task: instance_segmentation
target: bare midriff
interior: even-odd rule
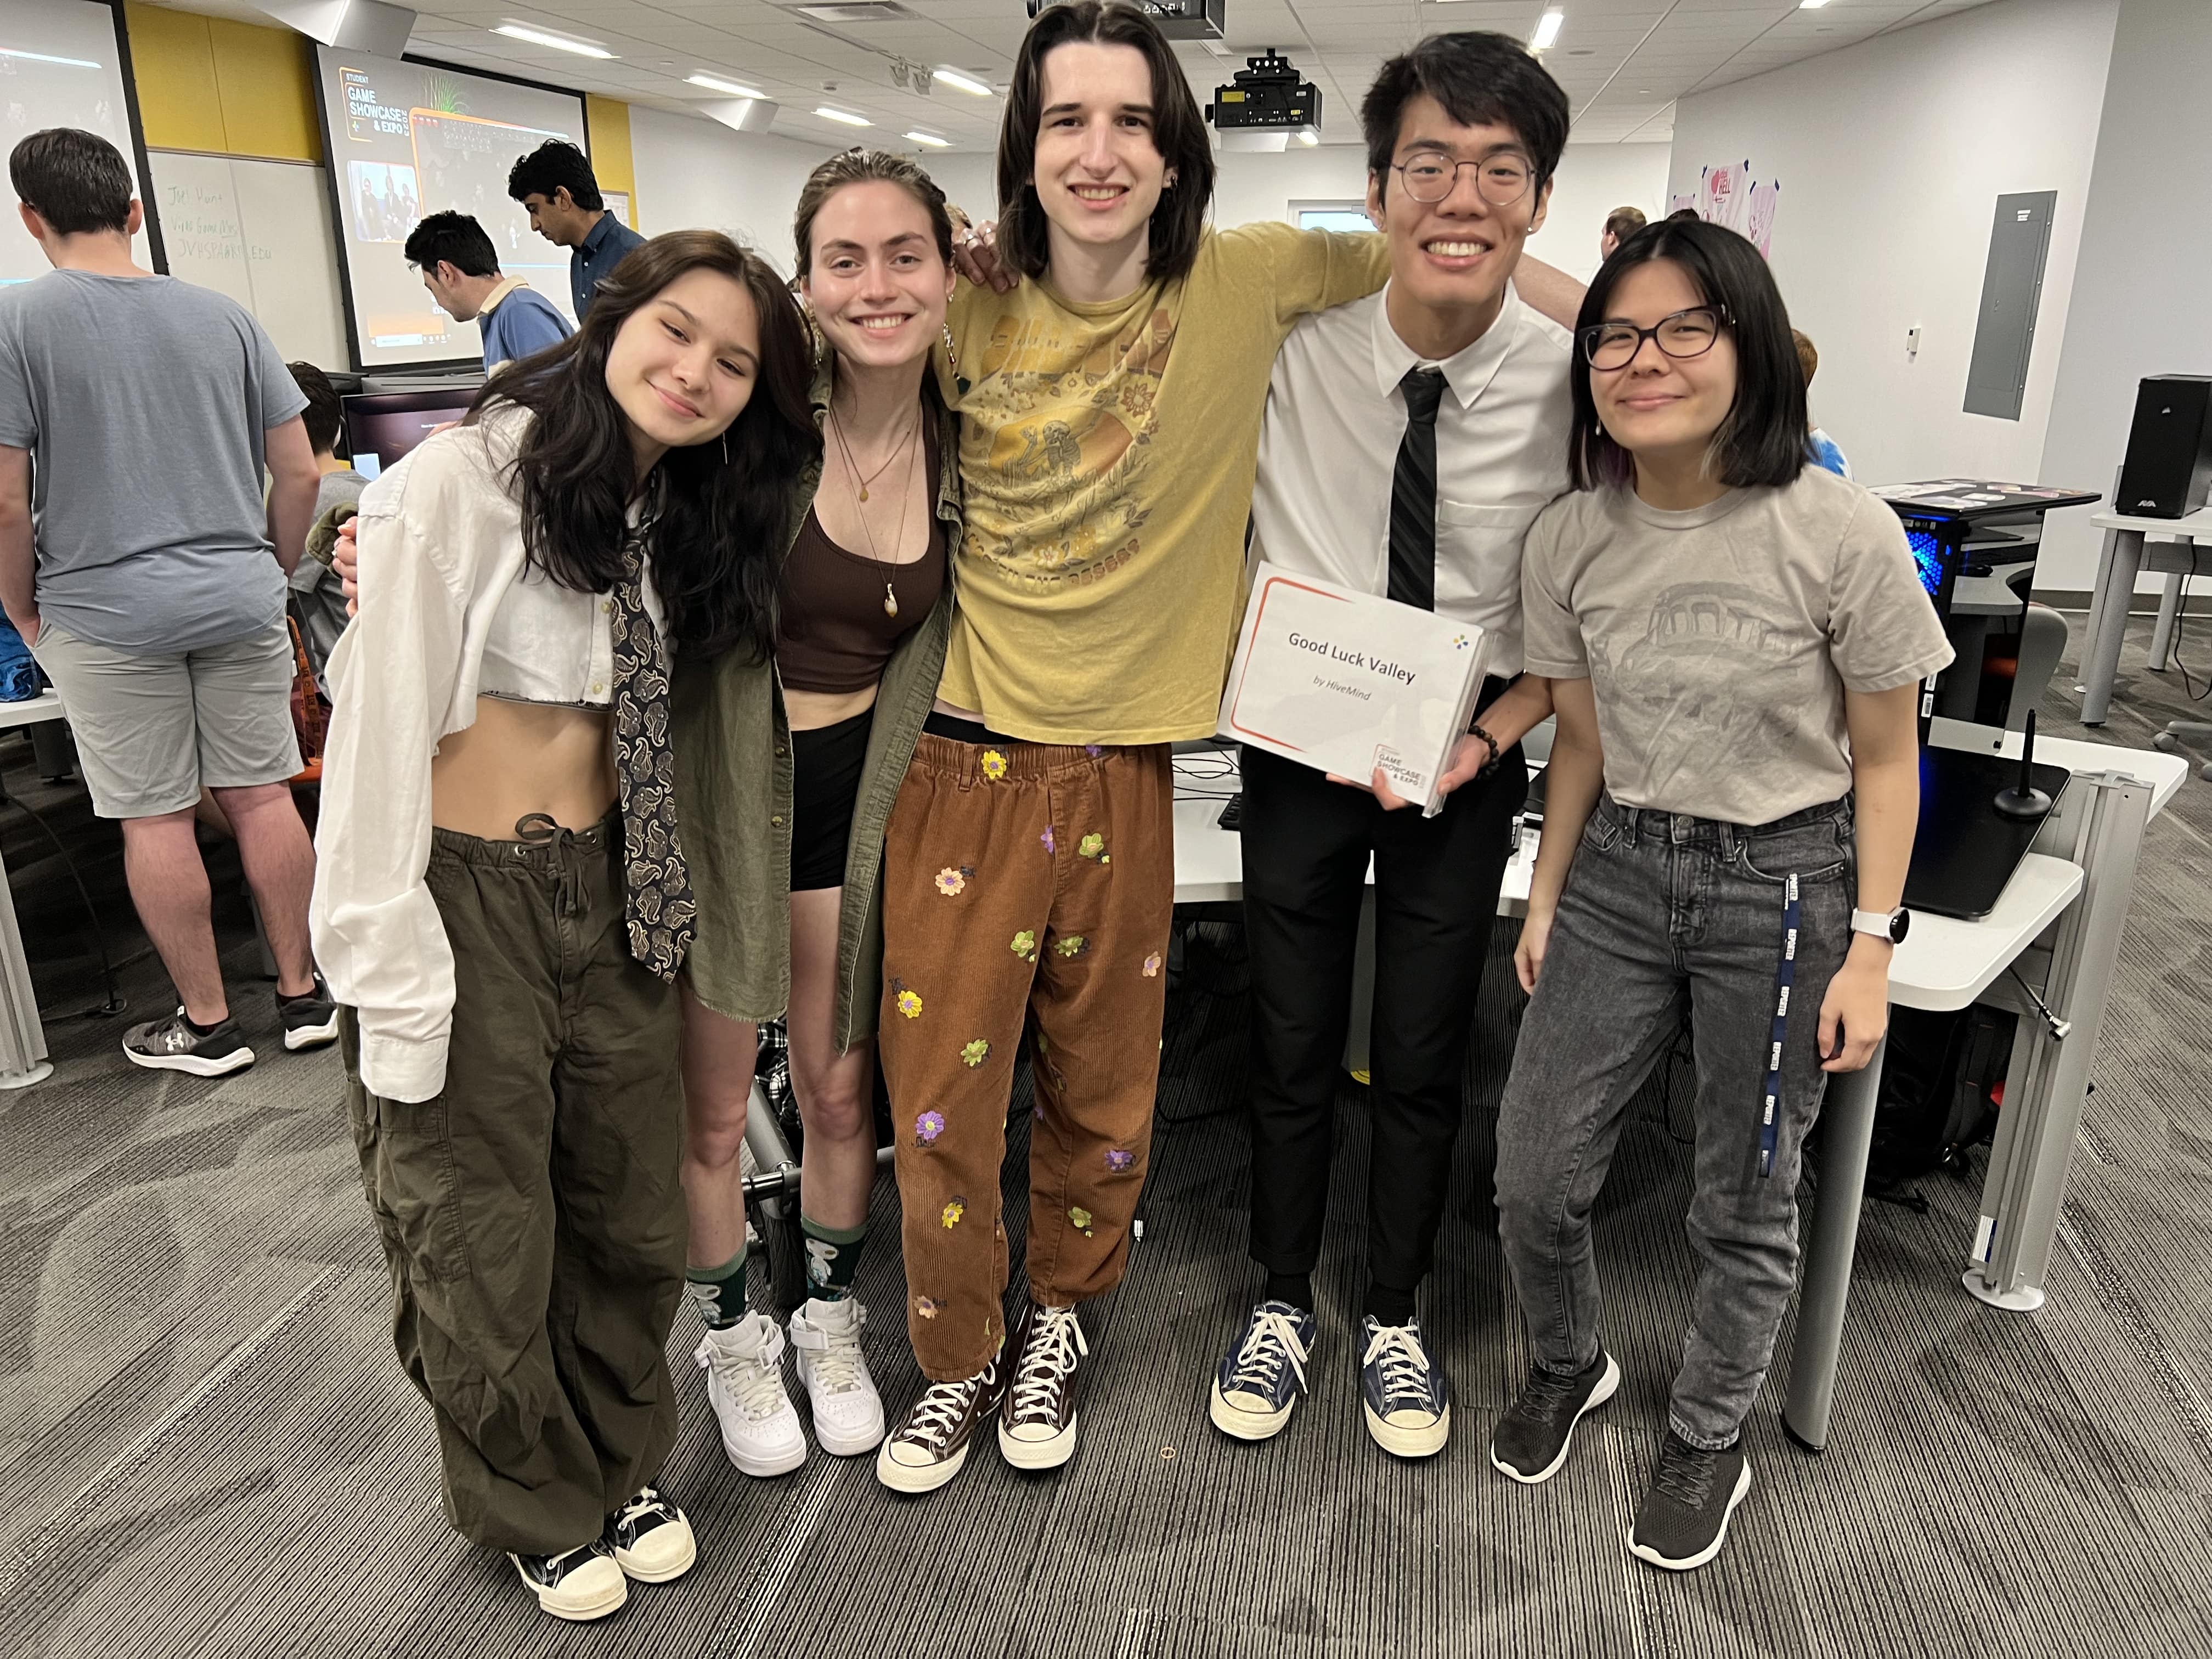
[[[872,684],[851,692],[812,692],[785,688],[783,693],[787,724],[793,731],[813,730],[832,726],[854,717],[871,708],[877,699],[878,685]]]
[[[611,717],[607,710],[526,703],[481,696],[473,726],[442,738],[432,763],[432,821],[434,825],[488,840],[514,841],[520,820],[542,813],[563,827],[583,830],[599,823],[616,803],[617,788],[611,737]]]

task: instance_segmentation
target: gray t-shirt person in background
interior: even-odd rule
[[[179,653],[247,637],[283,618],[287,572],[301,548],[272,549],[262,489],[265,431],[297,417],[307,404],[276,349],[252,316],[228,297],[167,277],[112,276],[63,268],[0,291],[0,444],[32,452],[36,552],[35,600],[41,617],[81,639],[125,653]]]

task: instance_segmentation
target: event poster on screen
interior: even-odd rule
[[[146,181],[140,174],[124,85],[115,9],[88,0],[0,0],[0,143],[9,153],[22,138],[46,128],[66,127],[94,132],[111,142],[131,164],[140,199],[150,201]],[[51,265],[15,213],[12,196],[0,227],[0,284],[30,281],[47,273]],[[133,258],[143,268],[155,268],[148,236],[143,230],[133,241]]]
[[[507,196],[507,173],[517,159],[551,137],[586,146],[584,106],[580,96],[425,64],[319,46],[316,48],[326,149],[337,207],[358,362],[362,368],[466,360],[481,355],[481,338],[475,323],[456,323],[434,304],[403,252],[407,234],[427,213],[451,210],[474,216],[490,236],[505,275],[520,277],[574,321],[567,252],[530,228],[527,211]]]

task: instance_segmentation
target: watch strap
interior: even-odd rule
[[[1875,911],[1855,908],[1851,914],[1850,925],[1852,931],[1869,934],[1890,942],[1893,938],[1893,913]]]

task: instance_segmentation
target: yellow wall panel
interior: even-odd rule
[[[155,148],[221,151],[225,146],[223,118],[218,93],[209,18],[131,2],[125,8],[134,76],[145,142]]]
[[[639,222],[628,103],[588,93],[585,94],[592,173],[601,189],[628,192],[631,201],[629,222],[634,228]]]
[[[315,111],[310,41],[306,36],[284,29],[261,27],[226,19],[208,19],[227,152],[231,154],[317,162],[324,159]]]

